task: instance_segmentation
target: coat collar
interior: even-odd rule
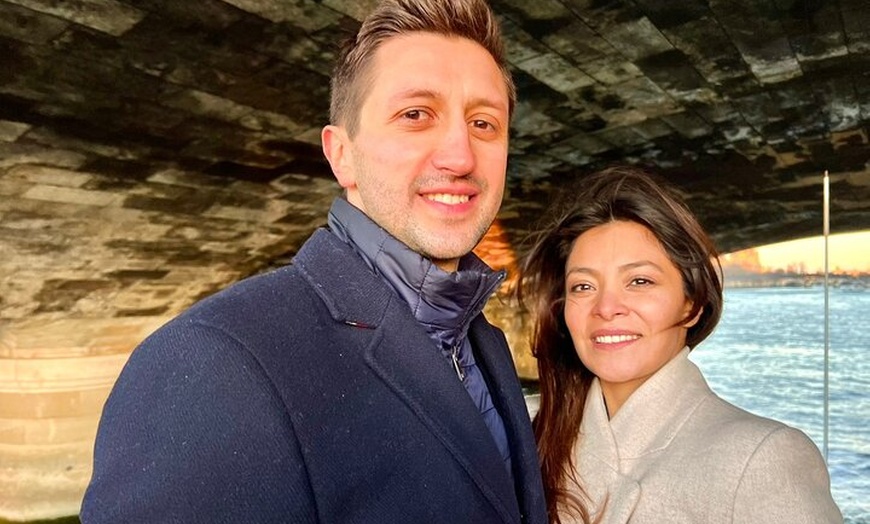
[[[634,460],[667,447],[694,411],[711,392],[699,370],[688,358],[689,348],[684,349],[632,394],[612,420],[608,418],[599,381],[594,379],[589,390],[578,440],[575,446],[575,463],[584,488],[592,501],[593,515],[600,511],[605,500],[607,505],[604,523],[622,523],[628,521],[640,497],[640,484],[632,475],[630,467]]]
[[[353,248],[374,272],[383,278],[408,305],[417,321],[424,327],[438,346],[449,349],[460,345],[465,338],[471,322],[482,310],[487,300],[504,279],[505,271],[494,271],[472,252],[460,258],[458,271],[448,273],[440,268],[431,260],[414,251],[389,233],[360,210],[343,198],[337,198],[333,203],[328,216],[328,224],[334,234]]]
[[[325,304],[334,320],[348,324],[374,328],[382,324],[386,307],[396,295],[365,265],[360,257],[346,244],[325,229],[317,229],[293,259],[293,263]]]
[[[520,513],[517,492],[529,485],[514,489],[496,447],[475,405],[440,352],[432,350],[432,341],[394,291],[364,263],[361,257],[329,231],[321,229],[315,232],[294,259],[294,264],[324,302],[334,320],[347,325],[353,332],[358,349],[369,367],[398,396],[449,451],[507,523],[518,523]],[[492,327],[481,317],[472,322],[469,335],[479,348],[478,364],[486,370],[494,396],[501,398],[512,386],[517,391],[515,372],[510,364],[510,358]],[[520,392],[519,401],[511,395],[501,409],[512,445],[516,445],[518,427],[522,427],[516,405],[524,406]]]
[[[650,378],[630,396],[610,422],[614,437],[619,447],[619,456],[623,461],[638,458],[644,455],[657,452],[669,445],[695,410],[707,397],[711,392],[699,369],[688,358],[690,348],[686,347]]]
[[[620,451],[618,443],[612,431],[598,380],[596,378],[591,385],[586,402],[578,439],[575,445],[575,463],[580,481],[586,494],[591,502],[590,513],[594,520],[606,508],[604,523],[618,523],[627,522],[640,497],[640,485],[635,479],[620,470]]]

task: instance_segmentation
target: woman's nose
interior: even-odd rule
[[[615,317],[627,314],[628,310],[621,290],[606,287],[601,289],[593,308],[593,314],[607,320],[611,319]]]

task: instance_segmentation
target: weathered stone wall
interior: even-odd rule
[[[245,276],[285,263],[314,228],[324,223],[329,202],[339,191],[320,152],[319,131],[327,121],[329,74],[342,36],[352,33],[375,0],[75,0],[0,0],[0,518],[47,517],[74,512],[89,471],[90,446],[100,406],[127,354],[147,331],[193,302]],[[724,251],[819,233],[821,226],[821,173],[831,171],[832,232],[870,229],[870,3],[866,1],[716,0],[701,2],[545,0],[492,0],[507,36],[508,57],[521,97],[513,121],[507,196],[496,227],[479,250],[488,261],[515,274],[522,239],[553,200],[586,172],[619,161],[652,166],[677,184]],[[534,376],[534,362],[527,353],[527,327],[506,292],[487,305],[487,314],[506,330],[523,376]]]
[[[111,318],[97,319],[20,321],[5,325],[0,332],[0,494],[0,518],[26,520],[77,515],[84,489],[90,477],[95,432],[103,404],[134,343],[165,321],[164,317],[138,317],[126,319]]]

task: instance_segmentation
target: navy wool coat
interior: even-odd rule
[[[413,317],[407,305],[348,246],[326,230],[318,230],[303,246],[292,265],[239,283],[203,301],[158,330],[134,351],[104,407],[95,448],[94,472],[80,512],[83,524],[110,523],[514,523],[545,524],[546,515],[538,461],[528,415],[504,335],[479,315],[468,332],[497,407],[503,418],[512,451],[513,476],[508,475],[482,417],[447,361]]]

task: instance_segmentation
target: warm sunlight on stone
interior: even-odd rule
[[[485,313],[488,319],[504,331],[513,355],[519,375],[525,379],[537,378],[536,364],[529,347],[526,319],[521,313],[512,293],[518,276],[518,263],[516,253],[509,243],[507,234],[497,219],[473,252],[495,269],[505,269],[508,273],[507,278],[497,293],[487,303]]]

